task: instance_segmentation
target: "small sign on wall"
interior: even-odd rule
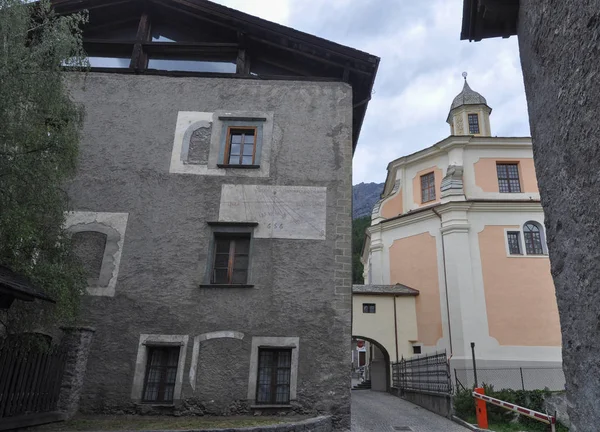
[[[256,238],[308,239],[319,240],[324,240],[326,236],[326,187],[286,186],[240,185],[222,185],[219,215],[219,221],[234,222],[259,222],[254,234]]]

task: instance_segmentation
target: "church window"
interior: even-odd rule
[[[468,114],[469,133],[472,134],[478,134],[480,133],[478,117],[478,114],[474,113],[476,114]]]
[[[530,221],[525,223],[523,231],[526,251],[528,255],[540,255],[544,254],[544,251],[542,239],[542,231],[537,223]]]
[[[507,237],[509,249],[509,253],[512,255],[521,255],[522,253],[521,249],[520,236],[520,232],[516,231],[511,231],[507,232]]]
[[[521,193],[519,174],[518,163],[497,163],[497,173],[499,185],[499,192],[504,193]]]
[[[422,203],[436,200],[435,185],[435,174],[432,172],[421,176],[421,185],[422,199]]]

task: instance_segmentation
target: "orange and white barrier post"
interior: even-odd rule
[[[551,432],[555,432],[556,418],[547,414],[542,413],[491,397],[485,395],[482,388],[475,388],[472,394],[478,405],[480,402],[484,404],[483,411],[485,414],[484,421],[485,419],[485,426],[479,423],[480,419],[479,414],[479,404],[477,407],[477,413],[478,427],[487,428],[487,412],[485,406],[486,403],[490,403],[520,414],[524,415],[533,419],[551,425]]]
[[[478,427],[486,429],[488,428],[488,423],[486,403],[484,400],[477,398],[475,399],[476,411],[476,415]],[[484,395],[484,389],[479,387],[474,389],[474,393],[472,394]]]

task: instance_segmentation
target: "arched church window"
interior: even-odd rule
[[[524,228],[523,230],[526,253],[529,255],[540,255],[544,254],[544,251],[542,237],[542,230],[540,226],[535,222],[529,221],[524,224]]]

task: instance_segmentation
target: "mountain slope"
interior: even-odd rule
[[[384,183],[361,183],[353,186],[353,219],[355,219],[364,216],[370,216],[374,205],[378,201],[383,190]]]

